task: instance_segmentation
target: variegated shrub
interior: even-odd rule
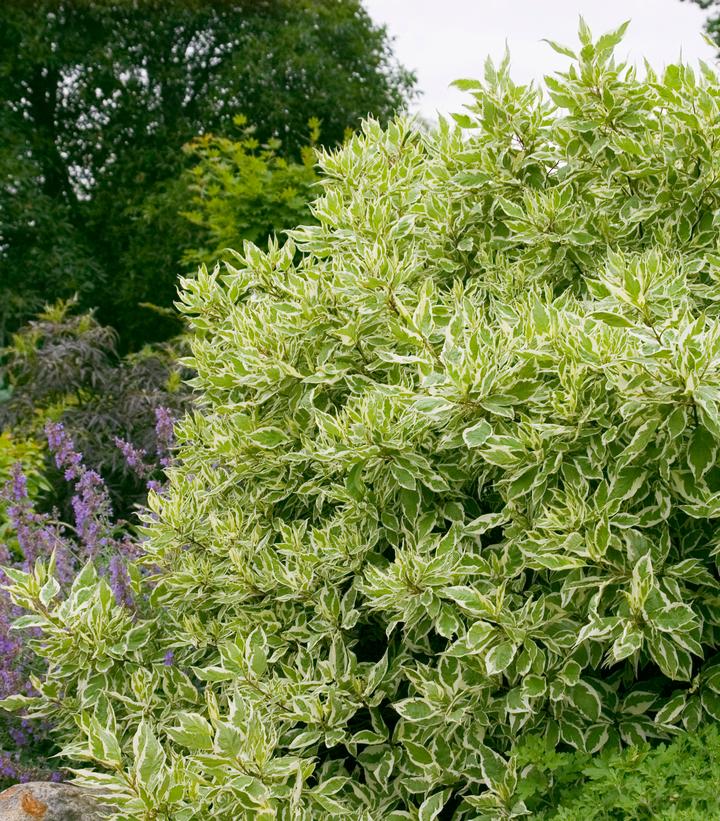
[[[547,94],[510,82],[507,64],[487,67],[485,83],[460,82],[473,98],[467,113],[427,134],[402,119],[384,130],[371,121],[339,151],[319,157],[325,185],[313,208],[318,225],[292,231],[292,242],[263,251],[247,244],[235,267],[184,281],[181,307],[195,327],[192,361],[201,407],[178,426],[179,452],[166,493],[153,496],[145,524],[145,574],[136,572],[137,614],[115,605],[107,585],[88,566],[67,594],[38,566],[34,577],[13,573],[15,599],[32,611],[23,624],[42,630],[34,645],[50,666],[37,699],[5,702],[54,721],[68,756],[86,762],[81,778],[115,796],[119,818],[413,821],[513,818],[526,813],[515,792],[514,742],[528,732],[590,752],[720,719],[718,520],[720,510],[720,83],[712,70],[675,65],[643,77],[612,60],[623,29],[594,41],[581,23],[579,53],[551,44],[573,61],[568,72],[547,79]]]

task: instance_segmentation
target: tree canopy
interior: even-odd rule
[[[309,117],[320,119],[322,144],[334,145],[369,112],[384,121],[405,103],[414,78],[394,61],[385,29],[374,25],[358,0],[134,0],[43,0],[33,3],[11,0],[0,7],[0,170],[4,179],[0,193],[0,338],[43,301],[78,291],[86,304],[99,304],[101,319],[112,321],[121,332],[153,336],[156,316],[141,321],[135,306],[144,299],[168,305],[173,297],[184,231],[172,213],[148,211],[144,204],[161,192],[183,167],[182,144],[201,134],[225,135],[239,113],[255,126],[259,141],[280,138],[284,154],[296,155],[307,139]]]

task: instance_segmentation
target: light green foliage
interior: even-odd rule
[[[720,775],[720,735],[716,725],[707,725],[696,733],[683,734],[673,741],[652,747],[646,743],[626,749],[620,753],[607,750],[593,757],[583,752],[559,753],[550,750],[539,738],[531,737],[523,741],[517,751],[518,763],[524,772],[518,790],[533,810],[532,818],[562,821],[643,821],[706,821],[720,817],[720,797],[717,786]]]
[[[43,492],[48,490],[49,486],[44,475],[44,455],[42,446],[35,441],[14,436],[8,431],[2,431],[0,435],[0,488],[4,487],[12,478],[14,465],[20,464],[27,480],[27,486],[29,497],[35,499]],[[15,547],[9,525],[4,510],[4,503],[0,499],[0,544],[9,542],[11,549]]]
[[[195,328],[192,359],[201,408],[179,425],[180,455],[165,496],[152,495],[144,563],[157,574],[135,623],[88,569],[69,596],[47,594],[46,579],[15,575],[14,594],[46,633],[36,650],[49,659],[50,673],[30,711],[57,720],[69,756],[91,763],[80,777],[114,792],[123,818],[415,821],[516,818],[528,811],[516,786],[522,774],[512,750],[528,733],[593,754],[720,719],[720,667],[713,659],[720,621],[717,590],[720,416],[720,256],[718,249],[720,82],[710,70],[676,66],[642,80],[611,59],[621,31],[593,41],[583,23],[579,54],[567,73],[547,80],[550,99],[510,81],[507,65],[487,66],[485,83],[461,82],[474,98],[467,114],[427,135],[401,120],[384,129],[372,121],[339,151],[321,155],[324,191],[312,208],[318,224],[293,231],[293,242],[263,251],[248,243],[237,266],[185,280],[181,306]]]
[[[228,257],[228,248],[241,248],[245,240],[263,244],[271,234],[285,226],[292,226],[309,221],[309,202],[316,194],[315,156],[312,146],[319,136],[319,120],[310,120],[309,144],[302,150],[302,163],[286,159],[277,153],[281,143],[275,139],[262,146],[254,136],[254,127],[246,127],[246,118],[237,116],[234,123],[243,128],[240,140],[210,135],[195,138],[185,149],[198,162],[185,172],[184,181],[191,194],[191,209],[182,213],[199,231],[195,240],[203,244],[184,253],[184,262],[195,264],[214,264],[219,258]]]

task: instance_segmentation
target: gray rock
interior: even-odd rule
[[[32,782],[14,785],[0,794],[0,821],[100,821],[105,817],[102,811],[100,802],[88,791],[68,784],[48,782]]]

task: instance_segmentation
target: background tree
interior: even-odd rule
[[[709,37],[720,46],[720,9],[714,14],[708,17],[705,26],[705,30]],[[718,0],[689,0],[705,10],[712,8],[719,9],[720,3]]]
[[[414,77],[395,62],[385,29],[374,25],[358,0],[188,0],[120,2],[116,0],[11,0],[0,8],[0,174],[0,340],[44,301],[79,291],[84,305],[98,304],[100,320],[113,322],[126,346],[166,335],[175,328],[151,313],[136,310],[143,300],[169,306],[188,224],[168,206],[167,189],[179,175],[184,159],[180,146],[200,134],[225,135],[239,112],[256,125],[259,142],[280,137],[285,155],[295,155],[307,140],[307,120],[312,114],[322,122],[321,143],[332,146],[368,112],[383,120],[403,106],[413,87]]]

